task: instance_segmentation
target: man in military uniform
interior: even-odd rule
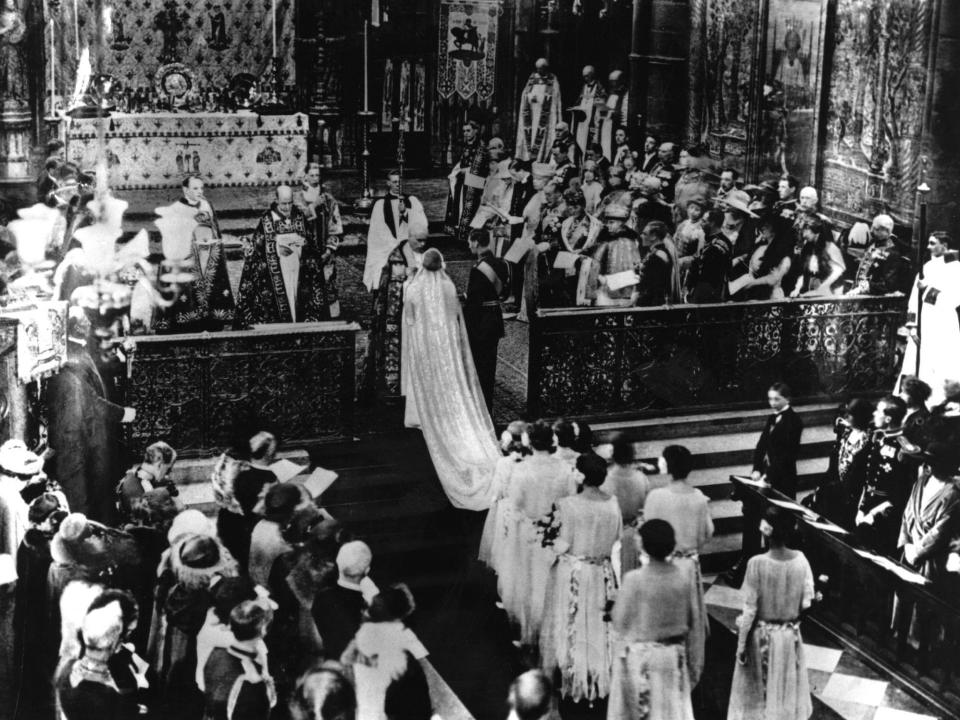
[[[873,219],[870,230],[870,242],[863,254],[855,278],[854,287],[846,294],[851,295],[883,295],[897,292],[906,293],[910,287],[912,279],[911,265],[908,254],[909,250],[893,235],[894,221],[889,215],[880,214]]]
[[[873,418],[875,430],[868,453],[865,483],[856,518],[856,535],[868,546],[890,556],[895,552],[902,515],[916,477],[917,464],[901,454],[902,421],[906,413],[906,404],[901,398],[890,395],[878,402]]]
[[[660,183],[660,191],[667,202],[672,202],[674,192],[679,173],[675,165],[677,158],[676,144],[670,142],[663,142],[658,149],[658,161],[649,174],[657,179]]]
[[[469,238],[469,248],[479,258],[469,275],[463,314],[472,356],[481,388],[488,411],[492,409],[496,370],[498,344],[504,333],[504,324],[500,302],[504,297],[507,290],[509,274],[506,262],[494,256],[490,244],[490,232],[484,229],[472,231]]]
[[[797,194],[799,190],[799,181],[794,177],[790,175],[785,175],[779,179],[777,188],[778,199],[773,208],[774,214],[793,220],[797,210]]]

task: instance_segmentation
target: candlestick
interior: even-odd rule
[[[272,0],[272,55],[275,59],[277,56],[277,9],[276,0]]]
[[[55,102],[56,90],[56,55],[55,32],[55,20],[50,16],[50,106],[49,117],[54,117],[56,114]]]
[[[369,62],[368,43],[369,21],[365,20],[364,23],[363,46],[363,66],[364,88],[364,113],[369,112]]]

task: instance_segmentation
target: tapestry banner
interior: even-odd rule
[[[466,100],[476,97],[479,102],[491,102],[496,87],[495,78],[500,0],[473,0],[469,1],[443,0],[440,7],[438,65],[438,91],[441,97],[449,100],[455,94]]]
[[[29,308],[8,310],[3,312],[3,316],[18,320],[17,333],[17,374],[20,382],[27,383],[37,380],[59,371],[66,360],[67,352],[67,336],[66,329],[67,303],[58,301],[38,302]]]

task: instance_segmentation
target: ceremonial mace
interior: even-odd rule
[[[361,160],[361,173],[362,195],[353,202],[354,211],[369,215],[374,204],[373,195],[370,185],[370,161],[369,138],[370,122],[374,115],[369,108],[369,20],[364,20],[363,33],[363,85],[364,103],[363,110],[357,113],[361,123],[361,139],[362,143]]]
[[[917,191],[919,202],[919,222],[916,252],[916,258],[918,266],[918,283],[916,317],[916,350],[915,375],[919,377],[920,371],[922,334],[921,321],[924,302],[922,285],[924,278],[924,272],[923,253],[927,230],[927,203],[926,198],[931,189],[925,181],[925,177],[928,160],[927,156],[921,156],[920,181]]]

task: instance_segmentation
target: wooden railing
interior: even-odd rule
[[[823,597],[810,611],[809,617],[842,641],[855,648],[868,661],[899,680],[928,702],[940,708],[947,716],[960,717],[960,603],[955,587],[941,587],[913,582],[906,577],[913,572],[901,563],[887,559],[887,567],[864,555],[865,550],[851,535],[815,527],[803,519],[798,525],[798,536],[795,544],[809,560]],[[731,476],[738,497],[743,501],[745,522],[757,521],[773,499],[789,500],[771,488],[757,488]]]
[[[574,308],[540,309],[531,314],[528,377],[528,414],[532,416],[567,416],[587,419],[661,415],[760,405],[772,381],[787,381],[799,401],[841,400],[852,394],[873,395],[892,390],[898,373],[897,330],[905,320],[906,300],[902,297],[838,297],[798,300],[641,308]]]

